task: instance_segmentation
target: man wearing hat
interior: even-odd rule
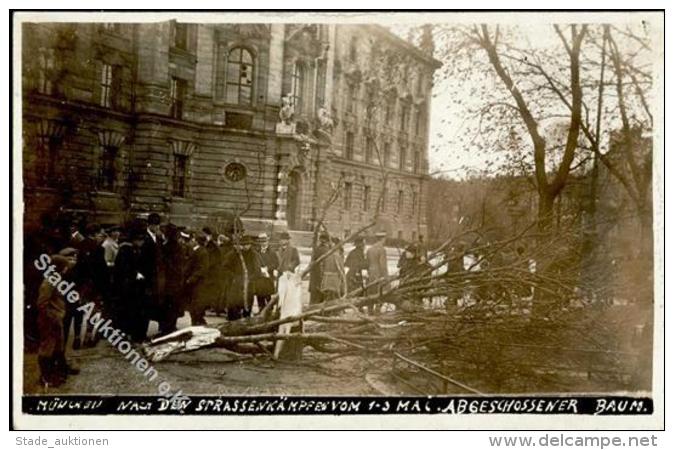
[[[261,267],[261,276],[255,282],[255,291],[259,309],[262,310],[271,299],[271,297],[276,290],[276,280],[278,277],[279,262],[278,257],[274,251],[272,251],[269,245],[269,238],[266,233],[262,233],[257,236],[257,241],[256,250],[259,254]]]
[[[378,281],[377,285],[371,287],[369,293],[373,294],[378,292],[386,287],[386,279],[389,275],[388,270],[386,251],[384,244],[387,235],[383,230],[374,234],[377,239],[376,243],[369,248],[366,253],[366,257],[368,264],[368,269],[369,281],[371,282]],[[376,312],[379,310],[380,305],[374,304],[371,309]]]
[[[119,246],[113,270],[112,304],[109,309],[113,312],[111,319],[117,328],[131,336],[139,308],[139,303],[142,299],[144,286],[138,276],[140,270],[139,265],[141,249],[145,241],[146,232],[142,224],[137,222],[131,224],[126,230]]]
[[[348,293],[365,286],[365,275],[367,272],[368,266],[368,262],[365,255],[365,243],[363,237],[356,237],[354,241],[355,247],[348,255],[345,262],[345,266],[347,273],[347,285]]]
[[[222,251],[216,242],[216,237],[210,227],[204,227],[203,231],[206,236],[206,242],[205,247],[208,252],[209,257],[208,268],[205,281],[206,285],[207,294],[209,298],[206,305],[207,309],[211,308],[217,311],[220,305],[220,301],[224,293],[225,286],[224,282],[223,257]]]
[[[186,256],[183,245],[179,242],[179,230],[174,224],[170,223],[165,226],[164,235],[166,240],[161,248],[165,269],[165,282],[161,312],[162,316],[159,322],[159,333],[163,335],[175,331],[177,319],[181,316],[184,310],[185,304],[183,293],[184,287],[184,273],[186,262]]]
[[[290,244],[290,234],[286,231],[279,233],[280,246],[278,251],[279,269],[280,274],[288,272],[294,272],[300,263],[299,250]]]
[[[192,325],[206,325],[204,315],[206,306],[210,299],[208,290],[207,278],[209,266],[209,253],[206,247],[207,241],[206,233],[202,232],[195,232],[195,237],[196,243],[191,252],[185,272],[185,294],[188,299],[187,301]]]
[[[344,263],[343,248],[341,241],[337,238],[332,238],[332,244],[338,249],[325,258],[321,264],[322,275],[321,284],[321,292],[323,297],[323,301],[328,301],[338,298],[343,295],[346,288],[346,280]]]
[[[161,217],[156,213],[151,213],[148,217],[146,230],[143,243],[140,249],[137,278],[141,287],[142,292],[138,304],[136,325],[132,337],[139,342],[146,339],[149,323],[152,318],[158,319],[164,282],[164,273],[160,247],[162,243],[160,228]]]
[[[64,332],[63,327],[67,301],[55,286],[46,277],[40,286],[37,303],[38,314],[37,319],[39,331],[39,347],[38,360],[41,376],[41,382],[48,386],[59,386],[64,383],[68,375],[79,374],[79,370],[68,365],[65,358],[65,344],[63,338]],[[63,278],[76,264],[73,259],[60,255],[51,255],[50,262],[57,273]]]
[[[313,264],[310,273],[309,289],[310,293],[310,304],[322,303],[324,300],[324,296],[321,288],[323,279],[323,263]],[[312,254],[311,262],[313,263],[323,256],[326,253],[330,250],[330,235],[326,232],[321,232],[319,236],[319,241],[318,245]]]
[[[90,224],[85,227],[84,234],[79,233],[79,228],[71,234],[71,244],[77,251],[77,262],[70,272],[69,277],[74,281],[81,296],[89,301],[93,301],[100,305],[102,292],[106,291],[105,276],[106,271],[102,245],[105,235],[102,226],[98,224]],[[88,344],[88,334],[90,330],[90,324],[84,320],[83,312],[77,309],[80,305],[76,303],[68,303],[64,323],[64,339],[67,344],[71,323],[74,329],[73,349],[78,349],[82,346],[81,336],[84,327],[85,344]]]

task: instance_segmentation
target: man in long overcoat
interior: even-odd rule
[[[199,231],[196,235],[196,244],[189,258],[186,270],[186,277],[185,286],[186,292],[189,297],[189,309],[192,325],[202,325],[206,324],[204,316],[206,308],[211,299],[212,291],[208,278],[209,264],[209,252],[206,247],[207,241],[206,234]]]
[[[162,238],[160,230],[160,216],[152,212],[148,217],[148,223],[144,240],[140,250],[138,265],[138,277],[141,287],[141,297],[138,303],[137,315],[134,328],[133,337],[136,341],[143,341],[147,336],[148,327],[150,319],[159,320],[165,280],[165,276],[161,251]]]

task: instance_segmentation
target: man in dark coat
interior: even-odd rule
[[[217,311],[219,301],[223,294],[224,285],[222,277],[223,273],[223,262],[222,249],[216,242],[213,233],[209,227],[204,227],[203,231],[206,236],[206,242],[205,246],[208,252],[209,258],[208,268],[206,278],[207,299],[206,309],[212,308]]]
[[[276,281],[278,277],[279,262],[277,254],[269,247],[269,239],[266,233],[261,233],[257,238],[257,244],[255,248],[260,257],[261,271],[261,276],[254,281],[255,287],[255,294],[257,298],[259,310],[262,310],[268,303],[276,290]]]
[[[41,375],[41,382],[46,385],[58,386],[64,383],[68,374],[76,374],[80,371],[69,366],[65,358],[65,347],[63,339],[63,326],[67,303],[64,297],[50,281],[45,278],[40,286],[37,302],[37,321],[39,329],[39,348],[38,359]],[[74,260],[61,255],[52,255],[50,261],[56,272],[62,277],[74,266]]]
[[[142,288],[142,293],[138,303],[137,318],[132,337],[137,341],[142,341],[146,339],[150,319],[158,319],[164,283],[163,261],[161,257],[161,251],[162,237],[160,233],[160,216],[156,213],[151,213],[148,217],[148,223],[144,240],[140,250],[138,265],[138,280]]]
[[[197,243],[192,252],[188,260],[188,264],[186,270],[185,292],[189,297],[189,304],[188,309],[190,314],[192,325],[205,325],[206,323],[204,316],[207,305],[209,301],[209,280],[207,279],[209,268],[209,250],[206,248],[207,240],[206,234],[198,231],[195,235]]]
[[[223,234],[220,234],[217,239],[217,244],[220,250],[220,262],[218,266],[218,297],[215,302],[215,309],[216,315],[226,315],[226,295],[228,287],[231,281],[231,274],[225,266],[225,259],[230,252],[234,251],[234,249],[231,238]]]
[[[70,247],[77,249],[77,263],[71,272],[71,276],[82,298],[94,302],[99,310],[102,305],[101,294],[105,288],[104,277],[105,270],[104,251],[101,246],[105,236],[102,227],[97,224],[91,224],[87,226],[84,234],[80,233],[79,228],[75,227],[71,235]],[[67,344],[71,324],[74,325],[73,349],[79,349],[81,345],[82,328],[84,323],[85,344],[89,345],[89,331],[90,331],[88,322],[84,321],[83,312],[77,309],[81,302],[73,303],[68,302],[64,319],[64,340]]]
[[[324,299],[323,293],[321,288],[323,277],[323,264],[319,263],[312,266],[310,273],[309,287],[310,297],[310,304],[322,303]],[[313,263],[329,251],[330,247],[329,243],[331,239],[327,233],[324,232],[319,235],[319,243],[312,255],[311,263]]]
[[[365,255],[365,245],[363,237],[357,237],[355,240],[355,248],[350,251],[345,262],[345,267],[347,270],[347,288],[350,293],[365,286],[365,280],[362,274],[368,270],[368,262]]]
[[[142,245],[144,245],[146,232],[137,225],[126,230],[119,246],[113,270],[112,307],[113,314],[111,319],[115,326],[131,338],[134,331],[134,326],[139,308],[139,302],[143,297],[144,284],[139,278],[140,269],[139,265]]]
[[[162,247],[162,257],[165,264],[165,274],[164,299],[162,303],[162,317],[159,323],[159,333],[163,335],[168,334],[176,330],[176,324],[177,320],[182,314],[184,310],[185,304],[183,297],[184,289],[184,274],[186,263],[186,255],[183,247],[178,239],[178,230],[176,226],[170,223],[166,226],[165,233],[166,240]]]
[[[278,251],[279,269],[280,274],[287,272],[294,272],[300,263],[299,250],[290,244],[290,235],[286,232],[281,232],[279,235],[280,246]]]

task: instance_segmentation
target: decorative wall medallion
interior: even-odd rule
[[[235,183],[244,180],[247,176],[247,169],[245,165],[239,162],[230,162],[223,167],[223,176],[225,180],[231,182]]]

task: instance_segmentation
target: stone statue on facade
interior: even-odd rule
[[[326,105],[322,105],[318,110],[318,114],[319,129],[327,133],[331,134],[334,127],[334,121],[331,114],[325,106]]]
[[[281,122],[285,125],[290,125],[294,117],[294,108],[293,101],[292,97],[290,93],[289,93],[282,97],[281,101],[282,105],[280,110],[279,115]]]

